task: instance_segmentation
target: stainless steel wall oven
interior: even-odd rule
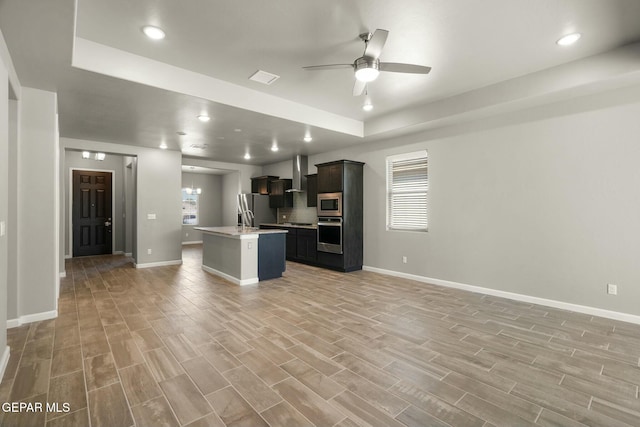
[[[342,227],[343,223],[342,218],[330,217],[319,217],[318,222],[317,237],[318,235],[317,248],[318,251],[339,254],[343,254],[343,238]]]

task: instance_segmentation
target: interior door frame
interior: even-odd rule
[[[68,211],[69,215],[68,224],[68,231],[69,243],[68,254],[66,254],[66,258],[73,258],[73,189],[74,191],[73,182],[73,172],[76,171],[103,172],[111,173],[112,203],[112,219],[115,218],[114,212],[116,204],[115,203],[115,181],[116,175],[114,170],[86,168],[70,167],[69,170],[69,196]],[[116,231],[115,221],[112,221],[112,249],[111,254],[115,253],[115,241]]]

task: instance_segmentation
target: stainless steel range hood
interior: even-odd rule
[[[286,192],[302,192],[306,191],[306,178],[305,176],[308,172],[308,160],[307,156],[300,155],[296,155],[293,159],[293,169],[292,188]]]

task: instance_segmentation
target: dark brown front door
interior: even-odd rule
[[[111,184],[113,175],[109,172],[101,172],[73,170],[73,206],[72,210],[73,238],[73,257],[81,256],[107,254],[112,254],[112,193]]]

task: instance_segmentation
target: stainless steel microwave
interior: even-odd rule
[[[318,217],[336,216],[341,217],[342,215],[342,192],[337,192],[335,193],[319,193],[317,196],[317,213]]]

